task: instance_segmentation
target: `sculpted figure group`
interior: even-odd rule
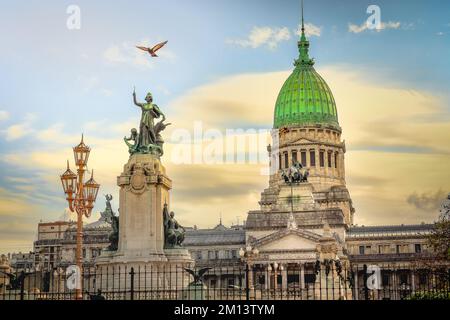
[[[142,110],[139,131],[135,128],[131,129],[130,137],[124,137],[125,142],[129,148],[129,154],[140,153],[152,153],[160,155],[163,155],[163,145],[164,141],[160,133],[171,123],[164,123],[166,117],[156,104],[153,103],[153,95],[149,92],[145,98],[145,102],[138,102],[136,96],[136,92],[133,91],[133,103]],[[161,120],[155,124],[153,119],[158,119],[161,118]]]
[[[307,182],[308,180],[309,173],[309,169],[303,167],[301,163],[297,162],[295,162],[287,169],[282,171],[281,174],[282,177],[287,184],[292,183]]]

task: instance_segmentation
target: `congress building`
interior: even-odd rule
[[[320,280],[314,276],[320,267],[332,263],[348,270],[360,270],[370,265],[383,267],[382,281],[384,285],[396,284],[414,289],[426,280],[411,271],[432,258],[432,253],[427,246],[427,238],[434,228],[433,224],[382,226],[354,226],[355,209],[345,180],[345,160],[346,146],[341,136],[343,128],[339,124],[338,109],[330,88],[314,67],[315,62],[309,55],[309,44],[303,26],[298,44],[299,56],[294,62],[294,69],[281,88],[275,103],[272,136],[272,144],[268,147],[271,171],[267,188],[262,191],[258,209],[249,212],[243,225],[225,226],[221,222],[213,229],[186,228],[184,246],[188,248],[197,268],[212,267],[222,276],[205,277],[207,287],[242,287],[244,276],[235,269],[246,265],[251,268],[248,279],[250,287],[287,289],[294,286],[303,289]],[[36,264],[44,269],[72,264],[75,256],[75,228],[73,223],[56,222],[39,224],[39,237],[35,244]],[[96,258],[109,244],[111,205],[101,215],[100,221],[85,225],[83,259],[86,267],[93,266]],[[363,280],[357,272],[354,282]],[[402,271],[390,274],[390,268]]]

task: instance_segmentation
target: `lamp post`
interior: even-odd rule
[[[90,149],[87,145],[84,144],[83,135],[82,136],[81,142],[73,148],[75,164],[77,167],[77,175],[69,169],[69,161],[67,161],[67,170],[60,176],[64,192],[71,212],[76,212],[77,216],[76,252],[76,264],[80,273],[80,279],[82,276],[82,252],[83,216],[90,217],[98,192],[100,185],[96,183],[93,177],[93,169],[91,172],[91,176],[89,180],[84,183],[84,175],[86,171],[87,162],[89,157]],[[82,299],[82,281],[78,281],[80,285],[76,289],[76,299]]]
[[[250,300],[250,286],[253,286],[253,275],[251,281],[249,276],[250,274],[250,266],[252,262],[253,258],[254,258],[259,255],[259,250],[256,248],[251,247],[253,246],[248,245],[245,249],[241,248],[239,251],[239,254],[241,258],[241,260],[245,261],[246,266],[245,270],[246,274],[246,300]]]

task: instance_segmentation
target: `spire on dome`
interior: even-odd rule
[[[303,4],[303,0],[301,2],[301,15],[302,23],[302,27],[301,29],[303,35],[304,33],[304,15]]]
[[[305,34],[304,19],[303,0],[301,2],[301,32],[299,42],[298,40],[299,57],[294,63],[295,66],[302,65],[312,66],[314,64],[314,60],[309,57],[309,42],[307,39]]]

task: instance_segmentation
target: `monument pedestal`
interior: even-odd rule
[[[151,299],[165,299],[163,295],[183,289],[189,284],[191,279],[184,269],[192,267],[194,262],[186,248],[164,249],[163,209],[165,204],[170,205],[170,196],[171,182],[158,156],[153,154],[133,154],[117,179],[117,183],[120,188],[119,238],[117,251],[104,250],[101,255],[96,261],[96,265],[102,276],[101,283],[95,285],[103,291],[135,292],[134,299],[142,298]],[[154,294],[160,295],[150,297]]]

